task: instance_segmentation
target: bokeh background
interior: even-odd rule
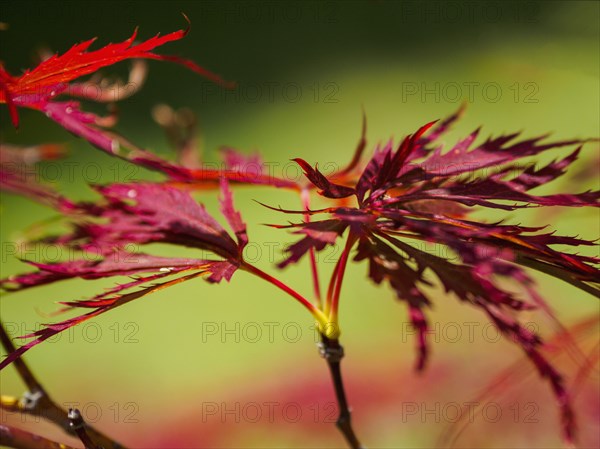
[[[449,115],[466,101],[467,114],[446,139],[449,144],[482,124],[484,136],[522,130],[528,137],[549,132],[556,138],[599,136],[599,2],[431,2],[358,0],[314,2],[238,1],[103,2],[2,1],[0,19],[9,29],[0,32],[0,57],[13,75],[34,64],[38,50],[66,51],[73,43],[98,36],[97,46],[126,39],[138,25],[141,39],[187,26],[180,12],[187,13],[193,26],[187,38],[159,49],[161,53],[185,56],[239,84],[237,92],[226,92],[179,66],[152,61],[144,90],[119,104],[120,120],[115,128],[140,145],[169,158],[173,153],[149,111],[158,103],[190,108],[198,115],[204,161],[219,161],[218,148],[224,144],[247,152],[258,150],[274,168],[293,178],[299,174],[288,161],[295,156],[330,167],[348,161],[359,138],[362,108],[367,112],[369,149],[391,137],[398,139],[428,121]],[[31,351],[26,358],[57,402],[76,403],[88,420],[129,446],[142,448],[255,447],[345,447],[334,425],[334,398],[326,365],[318,356],[312,320],[298,304],[245,273],[236,274],[231,284],[211,286],[197,280],[152,295],[105,315]],[[342,365],[356,430],[368,448],[433,447],[456,418],[457,408],[473,400],[483,407],[455,441],[456,447],[560,447],[558,411],[549,389],[529,367],[518,348],[499,337],[478,314],[437,290],[430,318],[434,331],[430,367],[420,377],[413,372],[414,344],[404,307],[387,288],[377,288],[367,281],[365,265],[351,266],[344,285],[341,312],[343,339],[347,355]],[[87,183],[153,179],[160,176],[114,160],[75,138],[37,112],[22,110],[20,131],[11,128],[6,108],[0,108],[1,141],[23,145],[53,142],[68,144],[69,154],[63,161],[42,164],[39,169],[47,182],[74,198],[93,198]],[[255,188],[237,189],[236,201],[248,223],[256,264],[272,272],[290,235],[260,225],[285,222],[288,217],[266,210],[252,200],[298,208],[299,200],[291,193]],[[71,281],[1,297],[2,318],[13,337],[38,328],[59,301],[90,296],[112,283],[99,281]],[[3,277],[29,269],[14,254],[31,259],[70,257],[53,248],[28,250],[18,242],[35,230],[34,223],[54,217],[53,212],[29,201],[3,193],[0,213]],[[599,314],[596,299],[547,276],[537,275],[540,290],[567,327]],[[550,224],[563,233],[596,239],[600,223],[597,211],[560,210],[545,214],[538,211],[508,214],[509,222]],[[581,447],[598,447],[598,367],[581,384],[576,400]],[[570,179],[557,182],[553,189],[583,190],[598,185],[598,145],[588,144]],[[311,294],[307,264],[286,269],[280,276],[305,294]],[[30,428],[61,441],[73,442],[50,426],[3,413],[2,421]],[[598,328],[590,324],[575,334],[582,349],[597,355]],[[20,395],[24,387],[11,367],[0,374],[2,394]],[[572,381],[579,366],[554,346],[552,357]],[[550,341],[555,329],[540,312],[524,317]],[[483,399],[476,396],[507,369],[512,373],[506,385]],[[326,279],[335,259],[334,250],[322,256],[322,279]],[[197,196],[212,212],[217,210],[215,191]],[[106,75],[125,78],[129,64],[104,69]]]

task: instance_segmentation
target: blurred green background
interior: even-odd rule
[[[126,39],[138,25],[140,40],[186,27],[181,11],[192,20],[188,37],[159,49],[158,53],[183,55],[239,84],[237,92],[226,92],[177,65],[150,61],[149,78],[140,93],[119,104],[120,120],[116,129],[138,144],[169,158],[173,155],[160,128],[153,123],[149,110],[158,103],[190,107],[199,118],[204,161],[218,161],[218,146],[225,145],[249,152],[258,149],[275,169],[296,177],[289,158],[302,157],[312,163],[343,165],[350,158],[360,134],[361,107],[367,112],[369,149],[391,137],[398,139],[429,121],[449,115],[464,101],[468,103],[466,115],[445,140],[448,144],[483,124],[483,136],[521,130],[528,136],[551,132],[554,138],[599,136],[599,2],[419,2],[362,0],[313,2],[240,1],[64,2],[2,1],[0,19],[9,29],[0,32],[0,57],[12,75],[34,65],[38,49],[64,52],[74,43],[97,36],[95,47]],[[26,358],[58,403],[78,402],[88,420],[131,447],[343,447],[343,441],[332,423],[333,396],[325,363],[318,357],[311,319],[297,303],[244,273],[237,273],[231,283],[212,287],[198,280],[157,293],[103,316],[31,351]],[[343,367],[356,430],[368,447],[432,447],[455,415],[455,407],[470,401],[500,372],[522,357],[519,350],[486,326],[482,316],[440,292],[432,292],[437,302],[429,315],[434,331],[430,367],[421,377],[413,373],[414,344],[404,308],[386,288],[376,288],[367,281],[365,264],[350,267],[341,302],[342,336],[347,355]],[[510,390],[486,400],[495,409],[473,420],[456,443],[460,447],[560,447],[558,414],[549,389],[525,364]],[[65,161],[42,164],[41,173],[59,190],[78,199],[94,197],[86,183],[161,178],[156,174],[114,160],[64,131],[37,111],[21,110],[21,129],[13,130],[4,106],[0,110],[2,142],[25,145],[53,142],[68,144],[70,152]],[[295,194],[259,188],[238,188],[235,200],[248,223],[257,265],[272,272],[290,235],[263,227],[260,223],[283,223],[289,218],[264,209],[251,199],[292,208],[300,206]],[[13,337],[36,329],[55,308],[54,301],[77,299],[97,293],[112,282],[70,281],[1,297],[2,317]],[[13,256],[25,231],[32,223],[55,216],[51,210],[12,195],[1,195],[2,277],[29,269]],[[575,288],[544,276],[537,276],[541,291],[567,326],[598,312],[598,302]],[[570,210],[546,215],[537,211],[507,216],[512,223],[548,224],[565,234],[596,239],[600,223],[597,211]],[[598,447],[598,373],[595,369],[577,402],[582,447]],[[311,292],[307,264],[286,269],[281,277],[308,296]],[[26,426],[65,442],[69,440],[49,426],[5,414],[1,421]],[[0,373],[2,394],[18,395],[24,390],[12,367]],[[552,189],[582,190],[598,185],[597,169],[592,179],[560,180]],[[523,317],[549,338],[554,330],[540,312]],[[588,144],[576,170],[598,163],[598,144]],[[50,249],[37,249],[21,255],[35,260],[57,257]],[[128,62],[101,71],[104,75],[127,77]],[[216,213],[216,193],[209,191],[197,197]],[[334,253],[323,256],[322,282],[328,278]],[[596,328],[581,335],[583,348],[597,340]],[[556,360],[567,374],[576,369],[567,357]],[[91,105],[88,110],[103,111],[103,106]]]

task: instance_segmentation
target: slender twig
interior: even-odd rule
[[[321,356],[325,359],[328,364],[334,387],[339,410],[339,413],[336,425],[345,438],[350,448],[355,449],[359,449],[363,447],[356,436],[351,423],[351,413],[348,404],[343,383],[340,364],[341,360],[344,356],[344,350],[337,339],[330,339],[321,333],[321,342],[319,346]]]
[[[29,390],[30,393],[40,392],[42,395],[47,397],[48,395],[42,386],[37,380],[29,368],[25,363],[22,358],[18,358],[12,363],[21,378]],[[9,355],[17,350],[6,332],[1,321],[0,322],[0,342]]]
[[[43,418],[48,420],[58,426],[67,433],[73,435],[77,435],[71,426],[67,411],[56,403],[49,395],[34,375],[25,362],[22,357],[15,359],[12,363],[28,389],[21,400],[16,402],[7,397],[3,397],[0,403],[0,408],[11,411],[17,411],[21,413]],[[106,449],[125,449],[125,446],[115,441],[94,428],[90,424],[85,424],[87,433],[102,447]],[[5,330],[1,321],[0,324],[0,342],[9,355],[17,350]]]
[[[88,434],[86,430],[86,425],[84,420],[79,410],[77,409],[69,409],[68,416],[70,427],[84,445],[85,449],[100,449],[92,440]]]

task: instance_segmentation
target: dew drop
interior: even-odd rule
[[[133,189],[132,189],[128,191],[127,196],[130,198],[135,198],[137,195],[137,191]]]

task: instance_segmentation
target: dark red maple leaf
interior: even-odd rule
[[[97,188],[105,200],[97,203],[72,203],[77,212],[72,215],[74,231],[55,240],[62,245],[80,253],[87,252],[87,256],[71,261],[52,263],[33,263],[38,271],[1,280],[0,284],[6,290],[19,290],[73,278],[94,279],[122,276],[134,276],[130,282],[118,285],[90,299],[62,302],[68,308],[85,308],[93,310],[81,316],[50,325],[28,336],[35,338],[0,363],[2,368],[32,347],[69,327],[166,287],[201,276],[212,282],[219,282],[223,279],[229,280],[242,263],[242,250],[247,241],[245,226],[239,214],[233,207],[233,199],[226,182],[222,182],[222,211],[237,237],[237,243],[219,223],[210,216],[202,205],[197,203],[188,193],[171,187],[153,184],[118,184]],[[161,257],[130,250],[137,245],[159,242],[188,246],[218,255],[219,259]],[[91,258],[92,253],[98,257]]]
[[[324,325],[324,315],[303,297],[272,277],[244,261],[243,250],[248,242],[246,226],[239,212],[234,208],[233,197],[226,179],[221,178],[221,211],[233,232],[234,238],[208,213],[203,205],[196,202],[187,191],[163,184],[147,183],[114,184],[95,187],[102,199],[96,202],[69,202],[68,216],[72,225],[72,232],[54,237],[47,237],[43,241],[61,245],[69,249],[69,254],[81,254],[80,259],[51,263],[30,263],[38,269],[34,272],[13,276],[0,280],[0,286],[7,291],[17,291],[73,278],[94,279],[129,276],[131,279],[89,299],[61,301],[66,307],[61,312],[73,309],[94,309],[85,314],[53,324],[48,324],[40,330],[21,338],[34,338],[19,348],[0,363],[1,370],[32,347],[57,334],[84,321],[161,289],[201,276],[211,283],[219,283],[224,279],[228,281],[239,268],[266,280],[297,299]],[[151,243],[163,243],[193,248],[202,251],[197,258],[162,257],[139,251],[139,247]],[[47,192],[24,190],[26,194],[55,207],[65,214],[63,202],[46,202]],[[204,259],[203,253],[209,253],[218,258]]]
[[[418,369],[424,369],[427,358],[427,322],[424,310],[433,303],[425,289],[438,280],[446,292],[483,311],[499,330],[522,348],[541,376],[548,379],[561,407],[565,438],[572,442],[575,427],[572,410],[562,377],[540,352],[541,338],[523,327],[514,316],[521,310],[542,306],[546,311],[551,310],[535,290],[535,285],[524,268],[532,268],[562,279],[600,298],[598,258],[559,251],[552,246],[593,246],[593,241],[541,231],[545,228],[477,221],[467,216],[482,208],[509,210],[530,207],[566,206],[571,207],[599,207],[599,191],[591,191],[575,194],[536,195],[529,191],[560,177],[577,158],[585,141],[573,140],[543,143],[544,136],[520,141],[516,133],[491,139],[474,146],[479,129],[445,152],[436,142],[460,115],[460,111],[439,124],[429,123],[407,137],[396,147],[390,142],[372,156],[353,185],[341,185],[326,177],[302,159],[295,159],[322,196],[335,199],[356,196],[356,207],[331,207],[320,210],[282,211],[311,217],[313,221],[277,227],[291,229],[304,237],[289,248],[288,256],[279,266],[287,266],[313,251],[318,251],[335,244],[346,233],[344,250],[333,272],[324,309],[332,323],[337,323],[339,295],[345,266],[355,245],[354,261],[369,261],[368,275],[377,285],[385,281],[393,288],[398,299],[408,305],[409,317],[417,331]],[[575,145],[579,146],[565,157],[538,168],[533,164],[516,164],[526,157],[538,155],[551,149]],[[418,241],[433,242],[457,256],[451,259],[418,249]],[[522,292],[518,293],[507,290],[498,283],[502,279],[520,282]],[[357,152],[351,165],[357,166],[361,155]],[[328,218],[315,221],[315,216],[328,213]]]

